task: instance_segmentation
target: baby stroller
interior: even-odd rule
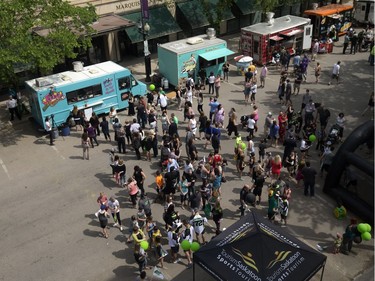
[[[161,149],[161,160],[160,164],[162,168],[162,170],[165,170],[168,164],[169,154],[170,156],[170,150],[168,146],[163,146]]]
[[[331,127],[331,128],[328,135],[327,139],[327,143],[329,141],[332,143],[330,144],[334,144],[338,142],[340,137],[339,136],[340,131],[341,129],[339,125],[335,124]]]

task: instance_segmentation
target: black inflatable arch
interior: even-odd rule
[[[345,207],[349,209],[363,219],[373,222],[374,220],[374,206],[371,206],[361,199],[355,196],[340,185],[340,179],[347,165],[352,165],[365,173],[373,179],[374,177],[374,168],[373,164],[361,158],[361,157],[354,153],[357,148],[362,144],[366,144],[370,147],[373,147],[374,143],[374,121],[368,121],[357,128],[348,136],[337,152],[334,158],[330,169],[328,172],[323,190],[326,193],[337,199],[340,198]],[[372,179],[372,188],[374,187],[374,183]]]

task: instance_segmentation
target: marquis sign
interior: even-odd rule
[[[141,7],[141,2],[147,2],[149,7],[150,6],[164,4],[166,4],[169,9],[171,5],[174,5],[175,1],[173,0],[127,0],[123,1],[120,1],[114,4],[116,9],[115,12],[118,13],[133,10],[140,9]]]

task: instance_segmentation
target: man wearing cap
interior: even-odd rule
[[[314,43],[312,49],[312,61],[315,61],[316,60],[319,49],[319,43],[317,39],[314,39]]]
[[[265,119],[264,130],[264,134],[266,138],[269,134],[270,126],[271,128],[273,118],[272,117],[272,113],[270,112],[269,111]]]

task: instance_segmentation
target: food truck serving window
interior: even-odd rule
[[[95,85],[79,89],[69,92],[66,93],[68,104],[76,103],[76,102],[85,100],[100,96],[102,95],[102,89],[101,84],[96,84],[98,85]]]
[[[199,64],[201,68],[205,68],[216,65],[220,64],[225,62],[225,57],[222,57],[215,59],[209,61],[204,59],[200,57],[199,58]]]

